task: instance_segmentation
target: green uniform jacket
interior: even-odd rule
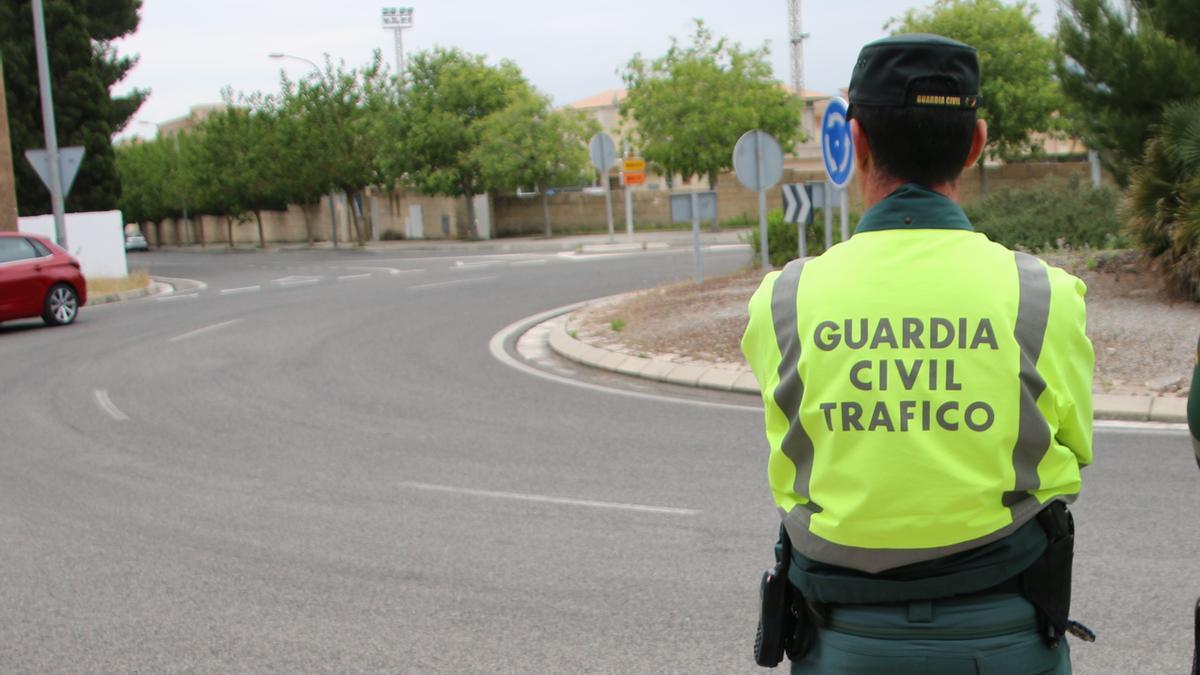
[[[1081,489],[1080,467],[1092,462],[1092,347],[1085,334],[1084,283],[1030,255],[1011,251],[974,232],[961,209],[950,200],[920,186],[906,185],[869,210],[851,238],[817,258],[793,261],[781,271],[768,274],[750,302],[742,349],[761,387],[770,453],[769,484],[795,549],[810,560],[873,573],[947,556],[1003,539],[1036,515],[1050,500],[1073,501]]]

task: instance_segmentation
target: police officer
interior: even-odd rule
[[[849,117],[866,211],[849,241],[767,275],[751,300],[742,349],[761,386],[769,451],[768,477],[792,554],[788,576],[798,597],[796,608],[812,639],[792,641],[792,673],[1070,673],[1066,641],[1073,525],[1065,508],[1081,491],[1080,469],[1092,461],[1092,346],[1085,334],[1084,283],[1035,257],[1005,249],[975,231],[957,202],[959,174],[978,160],[986,144],[987,125],[976,117],[980,78],[976,49],[937,35],[899,35],[867,44],[854,67],[849,90]]]

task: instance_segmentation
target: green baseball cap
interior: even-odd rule
[[[852,74],[849,90],[849,104],[854,105],[899,107],[916,106],[968,109],[978,108],[980,75],[977,51],[973,47],[941,36],[929,34],[902,34],[871,42],[862,48]],[[922,90],[929,82],[938,82],[938,86]]]

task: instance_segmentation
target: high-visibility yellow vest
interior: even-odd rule
[[[1011,534],[1051,500],[1073,501],[1080,490],[1080,467],[1092,462],[1092,346],[1085,334],[1084,282],[1035,258],[994,244],[967,226],[947,229],[860,228],[854,237],[817,258],[793,261],[780,272],[769,273],[751,300],[742,349],[761,386],[769,454],[769,485],[795,548],[810,559],[873,573],[974,548]]]

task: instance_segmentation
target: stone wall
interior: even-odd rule
[[[363,201],[363,209],[369,217],[367,239],[408,238],[406,223],[411,205],[421,205],[423,217],[414,238],[438,239],[457,238],[466,219],[465,199],[427,196],[408,191],[370,192]],[[311,226],[314,242],[330,241],[331,226],[328,197],[323,197],[319,205],[290,206],[287,211],[269,211],[262,214],[267,243],[307,243]],[[604,232],[607,228],[604,196],[568,190],[548,198],[553,233]],[[506,194],[492,196],[493,237],[518,236],[541,236],[544,232],[542,196],[527,198]],[[988,168],[989,190],[1028,187],[1051,175],[1077,175],[1088,181],[1091,169],[1086,161],[1009,164]],[[200,243],[198,228],[203,228],[203,242],[208,245],[228,245],[225,218],[203,215],[193,217],[188,228],[172,220],[142,227],[152,245],[192,245]],[[743,187],[732,173],[720,175],[717,187],[718,221],[737,220],[755,224],[758,219],[757,193]],[[632,193],[635,228],[669,226],[670,222],[670,193],[665,190],[636,189]],[[353,242],[346,199],[339,197],[335,203],[338,242]],[[237,246],[253,246],[259,243],[257,224],[252,220],[234,225],[234,239]],[[978,170],[973,168],[964,173],[960,181],[960,195],[966,203],[979,198]],[[612,191],[614,230],[619,233],[625,230],[624,188],[618,186]],[[783,184],[825,180],[822,172],[784,169]],[[781,191],[778,186],[766,192],[768,210],[783,208]],[[858,185],[850,184],[850,211],[860,215],[863,210]],[[707,189],[706,182],[677,186],[676,193]]]

